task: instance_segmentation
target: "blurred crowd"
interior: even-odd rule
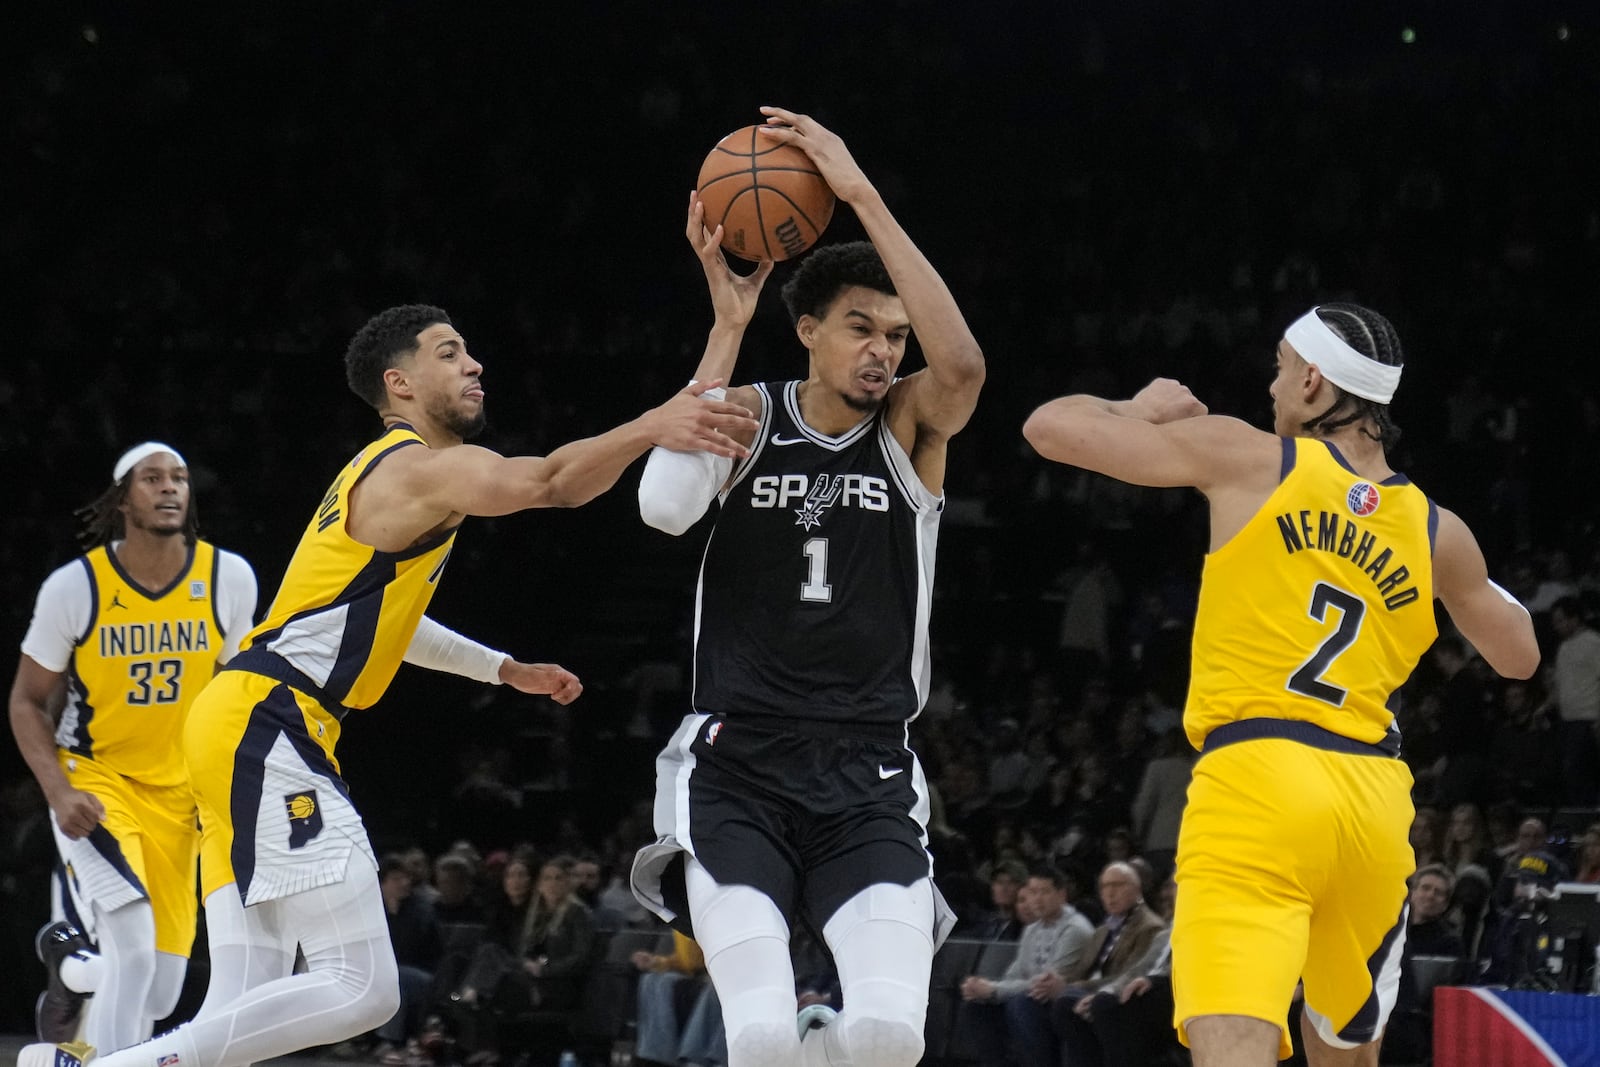
[[[19,16],[27,59],[12,68],[1,247],[15,341],[0,366],[0,455],[17,471],[0,547],[0,638],[17,648],[40,580],[74,553],[72,510],[102,489],[119,450],[149,436],[172,441],[192,462],[203,531],[254,563],[267,598],[332,470],[376,431],[370,412],[344,391],[339,353],[366,314],[421,299],[449,308],[486,370],[491,448],[538,453],[657,403],[692,370],[710,316],[678,212],[704,149],[768,101],[812,111],[842,134],[955,291],[991,363],[974,423],[952,445],[936,592],[933,696],[911,733],[934,791],[933,843],[942,884],[972,930],[994,916],[997,872],[1046,866],[1064,873],[1069,900],[1089,900],[1106,863],[1142,857],[1153,903],[1170,868],[1191,754],[1179,731],[1205,504],[1189,491],[1136,489],[1036,459],[1018,433],[1032,406],[1067,390],[1126,396],[1157,374],[1183,379],[1213,409],[1264,423],[1273,346],[1289,318],[1321,299],[1358,299],[1393,318],[1409,354],[1394,462],[1479,533],[1492,574],[1536,613],[1546,666],[1531,682],[1499,681],[1448,630],[1403,694],[1404,753],[1418,780],[1418,862],[1442,864],[1467,954],[1490,961],[1500,881],[1532,850],[1594,880],[1596,844],[1582,844],[1600,788],[1593,628],[1600,611],[1600,392],[1590,371],[1600,330],[1600,123],[1596,27],[1498,4],[1418,26],[1409,44],[1382,5],[1358,5],[1333,27],[1265,11],[1083,12],[1070,5],[1007,3],[966,15],[916,3],[827,0],[823,17],[852,20],[822,53],[732,72],[719,42],[765,33],[760,4],[713,12],[624,3],[627,42],[593,12],[557,35],[533,7],[482,21],[439,5],[336,5],[305,18],[216,12],[39,11]],[[577,670],[587,691],[573,708],[416,674],[348,732],[340,755],[380,851],[420,848],[435,862],[410,876],[441,891],[437,864],[463,840],[477,891],[494,892],[510,857],[587,857],[577,878],[591,905],[636,917],[620,887],[632,849],[648,840],[652,754],[684,709],[696,532],[673,541],[637,521],[629,478],[590,508],[468,523],[433,614],[475,638]],[[38,795],[14,751],[0,759],[0,960],[22,974],[53,854]],[[748,340],[740,380],[804,373],[772,293]],[[1491,888],[1480,913],[1453,898],[1477,869]],[[32,992],[18,989],[0,1028],[22,1029]],[[826,239],[856,235],[843,210]]]

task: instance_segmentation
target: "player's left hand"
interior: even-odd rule
[[[798,147],[809,156],[838,199],[851,203],[875,190],[838,135],[827,129],[811,117],[775,107],[764,107],[759,108],[767,120],[760,132],[766,138]]]
[[[557,704],[568,705],[581,694],[583,687],[576,675],[556,664],[525,663],[508,658],[501,663],[500,676],[502,682],[522,692],[535,695],[549,695]]]

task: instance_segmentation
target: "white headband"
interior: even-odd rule
[[[1318,367],[1324,377],[1348,393],[1382,404],[1390,404],[1400,380],[1402,367],[1382,364],[1357,351],[1335,333],[1316,313],[1315,307],[1288,327],[1284,336],[1303,360]]]
[[[129,449],[116,461],[113,474],[113,482],[119,482],[141,461],[149,456],[161,453],[168,453],[177,459],[179,465],[187,467],[186,462],[178,451],[167,444],[152,441],[139,444]]]

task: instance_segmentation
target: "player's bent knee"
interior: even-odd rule
[[[872,1017],[848,1018],[848,1012],[845,1018],[847,1030],[844,1036],[852,1062],[859,1064],[870,1064],[874,1067],[914,1067],[922,1058],[924,1051],[924,1037],[921,1030],[904,1021]]]
[[[794,1023],[790,1020],[750,1023],[727,1035],[728,1045],[728,1067],[791,1067],[798,1062],[800,1046]]]

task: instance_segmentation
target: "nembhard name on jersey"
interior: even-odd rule
[[[1391,611],[1417,600],[1420,595],[1415,585],[1405,585],[1412,573],[1403,563],[1390,567],[1394,559],[1391,548],[1380,546],[1375,535],[1365,530],[1349,519],[1332,512],[1302,510],[1276,516],[1286,551],[1290,554],[1308,549],[1332,553],[1350,562],[1375,583],[1387,609]]]
[[[180,620],[129,624],[101,625],[98,629],[99,655],[104,658],[124,656],[131,657],[162,653],[205,652],[211,649],[208,625],[205,620]]]

